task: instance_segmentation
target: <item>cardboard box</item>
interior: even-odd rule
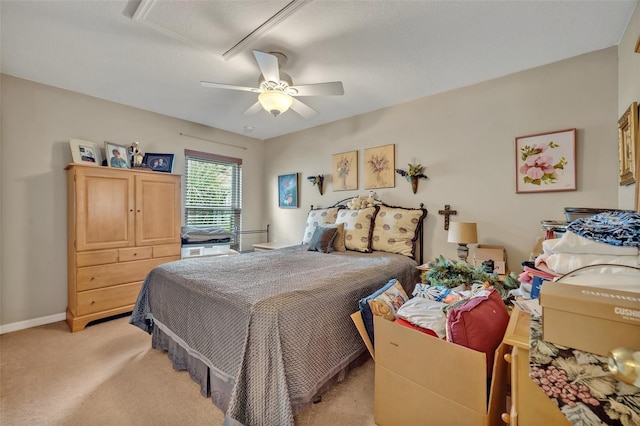
[[[640,351],[640,291],[624,291],[611,288],[545,281],[542,286],[539,297],[543,315],[543,340],[560,345],[608,357],[608,352],[617,347],[628,347]]]
[[[503,345],[496,353],[492,383],[504,383],[504,385],[492,386],[491,413],[488,407],[488,392],[485,354],[431,336],[376,316],[374,320],[375,340],[375,382],[374,413],[375,423],[379,426],[418,425],[465,425],[484,426],[501,423],[500,414],[504,409],[507,365],[498,366],[498,362],[504,363]],[[366,343],[368,339],[366,331],[362,336]]]
[[[482,262],[486,260],[494,260],[494,272],[501,274],[506,274],[507,267],[506,262],[507,264],[506,252],[505,248],[501,246],[483,245],[479,245],[475,248],[474,255],[474,266],[481,266]]]

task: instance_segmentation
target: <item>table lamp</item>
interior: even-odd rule
[[[460,260],[466,262],[468,255],[468,244],[473,244],[477,243],[477,228],[476,223],[460,222],[451,222],[449,227],[448,236],[448,242],[454,243],[458,243],[457,254]]]

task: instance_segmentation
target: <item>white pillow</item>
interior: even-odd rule
[[[371,248],[374,250],[400,254],[412,257],[414,256],[415,242],[419,236],[417,231],[420,224],[426,214],[426,210],[422,209],[410,209],[394,207],[379,206],[380,208],[375,218]]]
[[[317,209],[310,210],[306,221],[306,225],[303,237],[302,243],[307,244],[310,242],[316,228],[319,225],[327,223],[328,224],[332,224],[336,223],[336,220],[338,211],[338,207],[333,207],[329,208]]]
[[[376,206],[358,210],[342,209],[338,212],[338,216],[336,220],[337,224],[343,223],[345,234],[345,245],[347,250],[366,252],[371,252],[371,233],[373,229],[373,222],[379,207],[380,206]]]

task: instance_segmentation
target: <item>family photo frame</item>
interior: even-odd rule
[[[70,146],[72,154],[72,158],[74,163],[96,166],[102,166],[102,157],[100,148],[97,143],[76,139],[70,139]]]
[[[130,161],[130,157],[128,151],[128,147],[123,145],[117,144],[111,142],[105,141],[105,152],[107,160],[107,167],[128,169],[131,168]]]
[[[515,161],[516,193],[529,193],[571,191],[577,190],[576,177],[576,128],[551,132],[534,134],[515,138]]]
[[[171,173],[173,166],[174,154],[156,153],[146,153],[143,159],[143,163],[149,170],[160,172]]]

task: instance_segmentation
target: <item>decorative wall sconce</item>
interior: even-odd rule
[[[323,196],[323,185],[324,177],[321,173],[320,175],[312,176],[307,177],[307,178],[313,185],[317,186],[321,196],[322,194]]]

